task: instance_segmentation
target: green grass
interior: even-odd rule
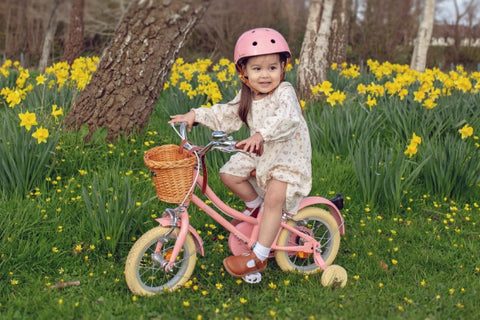
[[[350,280],[345,288],[334,290],[320,286],[320,275],[305,276],[281,272],[272,259],[260,285],[249,285],[232,278],[222,269],[222,259],[229,255],[227,240],[219,241],[217,235],[228,235],[195,208],[191,208],[192,224],[201,232],[207,255],[199,258],[190,285],[175,292],[148,298],[133,296],[127,288],[123,273],[125,260],[134,238],[155,225],[153,217],[160,215],[166,205],[155,199],[155,191],[142,161],[142,153],[152,145],[175,141],[163,114],[152,116],[151,129],[133,141],[123,140],[113,145],[97,142],[90,145],[79,143],[77,135],[69,134],[62,139],[55,174],[38,188],[36,195],[3,197],[0,208],[1,252],[0,267],[2,278],[0,317],[14,319],[28,318],[61,318],[198,319],[274,319],[406,319],[436,319],[473,318],[478,311],[479,277],[480,267],[478,263],[480,210],[477,200],[458,204],[424,195],[421,190],[412,190],[408,205],[396,213],[370,208],[359,199],[359,186],[353,182],[355,176],[348,159],[314,152],[314,185],[312,193],[328,197],[340,191],[346,196],[345,209],[346,230],[336,262],[347,270]],[[96,231],[90,210],[84,203],[88,189],[104,195],[103,201],[113,203],[115,195],[121,204],[134,203],[128,220],[129,228],[115,238],[106,239],[106,228]],[[224,160],[220,155],[212,161],[210,182],[223,198],[231,198],[213,173]],[[109,205],[115,223],[124,226],[120,211]],[[50,289],[57,283],[79,281],[80,285],[57,289]],[[240,203],[232,198],[229,202],[235,206]],[[86,175],[79,174],[78,169],[87,171]],[[198,129],[198,140],[204,139]],[[103,207],[103,218],[109,218]]]
[[[313,149],[313,186],[311,194],[329,198],[340,192],[345,196],[345,233],[335,263],[344,267],[350,278],[345,288],[323,288],[320,283],[321,274],[307,276],[284,272],[271,260],[260,284],[250,285],[231,277],[222,267],[222,260],[229,255],[227,232],[196,208],[189,208],[192,223],[204,241],[206,256],[197,255],[197,264],[190,282],[180,290],[151,297],[134,296],[128,289],[123,274],[126,257],[135,240],[156,225],[155,221],[169,205],[157,200],[149,171],[143,163],[143,152],[156,145],[179,142],[167,122],[169,114],[186,112],[200,102],[187,100],[177,88],[163,92],[146,131],[141,136],[122,138],[111,145],[104,142],[105,132],[100,130],[88,144],[83,141],[84,131],[61,133],[53,160],[44,172],[46,179],[36,179],[27,194],[2,185],[0,197],[0,319],[46,319],[57,318],[80,319],[444,319],[476,319],[479,309],[480,193],[478,176],[479,150],[478,144],[479,94],[454,94],[440,99],[436,109],[427,110],[412,101],[411,95],[404,103],[395,98],[387,99],[371,110],[367,110],[361,96],[352,92],[359,81],[370,83],[372,75],[363,75],[361,79],[331,81],[339,88],[350,91],[345,105],[333,107],[324,102],[308,102],[305,114],[311,133]],[[212,153],[208,159],[210,184],[217,193],[233,207],[241,207],[241,203],[230,195],[215,173],[229,156]],[[414,131],[423,138],[417,155],[410,159],[403,153]],[[196,143],[204,144],[211,133],[206,128],[195,127],[189,138]],[[462,140],[458,131],[466,122],[476,129],[474,137]],[[230,86],[225,101],[235,94]],[[235,133],[237,140],[247,132]],[[5,155],[12,149],[5,144]],[[2,133],[0,142],[8,141]],[[67,285],[78,280],[79,285]]]

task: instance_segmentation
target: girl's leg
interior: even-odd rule
[[[255,190],[248,180],[251,177],[240,177],[225,173],[220,173],[221,180],[232,192],[245,202],[249,202],[255,200],[258,196]]]
[[[269,182],[267,191],[264,200],[263,216],[261,222],[258,242],[263,246],[269,248],[271,247],[280,227],[282,214],[282,209],[286,199],[287,184],[288,183],[273,179]]]
[[[237,256],[231,256],[225,259],[223,263],[228,273],[236,277],[242,277],[249,274],[263,271],[266,267],[268,255],[271,247],[280,227],[282,214],[282,208],[286,198],[287,183],[273,179],[269,182],[267,191],[264,200],[264,209],[262,221],[260,227],[259,239],[254,249],[246,254]]]

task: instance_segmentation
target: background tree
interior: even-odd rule
[[[4,51],[7,56],[11,56],[14,55],[19,57],[18,53],[27,51],[25,38],[27,37],[27,26],[19,21],[26,22],[26,10],[23,10],[27,3],[26,0],[9,0],[4,3],[4,12],[2,20],[4,24]]]
[[[235,39],[247,28],[262,26],[271,27],[280,31],[287,39],[295,58],[298,58],[304,36],[310,0],[210,0],[211,4],[203,19],[199,20],[182,50],[182,56],[188,62],[207,57],[215,61],[221,58],[231,58]],[[347,62],[362,66],[364,61],[371,59],[395,63],[410,64],[413,50],[413,42],[418,30],[423,0],[352,0],[352,9],[347,56]],[[448,45],[431,45],[428,52],[427,67],[440,67],[448,71],[452,65],[462,64],[469,70],[477,69],[477,65],[480,60],[480,47],[474,46],[476,39],[480,37],[479,14],[479,0],[436,0],[436,21],[433,33],[434,39],[448,38]],[[20,61],[26,68],[37,68],[41,54],[47,27],[54,0],[2,0],[0,4],[0,57]],[[84,38],[82,55],[100,55],[111,40],[130,0],[85,0],[84,19]],[[60,61],[67,43],[70,28],[69,5],[59,6],[54,40],[49,58],[49,64]],[[344,0],[335,0],[336,6]],[[336,37],[332,31],[331,42]],[[469,44],[467,37],[474,39]],[[334,19],[337,9],[333,9]],[[456,12],[455,2],[458,8]]]
[[[458,61],[460,53],[460,48],[462,35],[466,35],[467,32],[462,32],[462,30],[467,23],[471,26],[475,20],[478,11],[479,4],[479,0],[464,0],[461,5],[457,0],[452,0],[455,10],[454,14],[455,18],[453,26],[453,37],[454,41],[453,50],[454,59]],[[461,24],[463,20],[464,25]]]
[[[53,0],[53,7],[51,11],[46,30],[39,63],[38,65],[38,69],[40,72],[44,72],[47,66],[50,54],[54,39],[55,32],[57,27],[57,20],[59,8],[61,6],[65,3],[65,0]]]
[[[0,2],[0,54],[4,54],[5,57],[23,62],[24,66],[37,68],[39,63],[46,37],[48,24],[55,2],[52,0],[5,0]],[[53,43],[52,48],[62,48],[56,44],[64,40],[62,31],[65,24],[66,6],[60,5],[57,8],[57,22],[53,31]],[[58,57],[58,52],[54,50],[50,52],[49,58]]]
[[[356,57],[351,56],[348,58],[362,61],[373,58],[380,61],[387,61],[403,63],[409,63],[411,52],[410,44],[414,38],[416,33],[418,24],[417,19],[420,13],[420,0],[404,0],[400,1],[396,0],[359,0],[356,22],[351,28],[352,36],[350,45],[355,51]]]
[[[70,16],[69,35],[65,45],[64,53],[61,59],[63,61],[67,61],[70,65],[79,56],[82,51],[83,47],[84,27],[84,10],[85,0],[71,0]]]
[[[192,60],[208,57],[213,60],[221,58],[233,59],[233,51],[236,40],[246,30],[258,27],[270,27],[276,29],[285,36],[295,57],[299,54],[306,23],[307,10],[300,0],[212,0],[211,4],[203,17],[192,31],[192,35],[186,43],[185,52],[189,52],[188,58]]]
[[[425,71],[428,49],[430,44],[433,28],[434,23],[435,7],[435,0],[424,0],[424,6],[421,21],[418,30],[417,36],[414,42],[414,48],[411,61],[410,68],[421,72]]]
[[[297,83],[300,96],[307,98],[311,96],[311,91],[310,86],[323,82],[326,78],[327,67],[328,67],[327,55],[329,48],[329,41],[331,30],[332,15],[335,0],[316,0],[310,1],[309,14],[304,38],[300,55],[300,60],[298,68]]]
[[[351,16],[352,0],[336,0],[334,6],[331,27],[331,35],[329,40],[328,63],[330,65],[335,62],[340,64],[347,61],[347,51],[349,36]]]
[[[78,129],[85,124],[89,127],[89,133],[85,139],[90,139],[94,132],[101,127],[108,127],[107,140],[113,140],[121,133],[129,134],[143,128],[152,112],[175,58],[185,42],[192,29],[205,12],[210,0],[175,0],[153,1],[133,0],[119,25],[111,42],[100,62],[98,69],[94,74],[91,81],[71,108],[66,117],[66,123],[71,128]]]

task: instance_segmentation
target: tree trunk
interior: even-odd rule
[[[6,5],[7,17],[5,22],[5,52],[8,58],[15,60],[20,59],[20,54],[25,52],[28,49],[26,45],[27,39],[27,28],[25,22],[27,20],[27,16],[25,8],[28,4],[27,0],[9,0]]]
[[[175,59],[195,24],[203,15],[211,0],[171,0],[155,1],[133,0],[117,29],[111,43],[102,56],[98,69],[93,75],[91,82],[72,106],[66,118],[68,128],[78,129],[84,124],[88,125],[89,133],[85,139],[89,140],[95,131],[103,126],[108,128],[107,140],[111,141],[117,138],[120,133],[127,135],[142,130],[154,109],[156,102]]]
[[[326,79],[326,75],[328,66],[327,56],[329,48],[329,42],[333,8],[335,0],[315,0],[310,2],[309,15],[304,38],[300,55],[300,61],[298,69],[298,89],[301,97],[307,98],[311,97],[310,85],[314,86],[322,82]]]
[[[40,72],[44,72],[47,66],[50,53],[54,38],[57,25],[57,21],[58,9],[59,5],[65,0],[54,0],[54,2],[50,17],[48,23],[44,40],[40,59],[38,69]]]
[[[414,49],[411,62],[410,68],[421,72],[425,71],[428,50],[433,28],[435,9],[435,0],[425,0],[423,12],[417,35],[415,42]]]
[[[79,56],[82,51],[83,47],[84,26],[84,22],[83,18],[84,14],[84,8],[85,0],[71,0],[70,24],[69,29],[69,35],[61,61],[67,61],[70,65]]]
[[[350,24],[352,0],[337,0],[334,5],[332,21],[331,26],[331,34],[329,42],[328,65],[330,65],[334,62],[340,64],[347,61],[347,52],[349,28]]]

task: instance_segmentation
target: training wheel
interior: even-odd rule
[[[345,287],[348,278],[346,270],[342,267],[338,265],[332,265],[327,267],[328,268],[323,271],[323,273],[321,277],[321,282],[322,286],[326,287],[329,286],[338,286]]]

